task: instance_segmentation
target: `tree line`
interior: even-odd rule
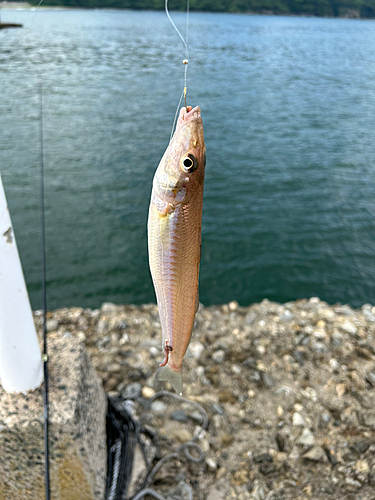
[[[195,11],[245,13],[264,13],[277,14],[308,15],[322,17],[346,17],[375,18],[375,0],[190,0],[190,10]],[[104,8],[162,10],[164,9],[164,0],[45,0],[45,4],[53,6],[60,6],[90,8]],[[180,0],[169,0],[169,10],[186,10],[186,3]],[[39,0],[31,0],[32,4],[38,4]]]

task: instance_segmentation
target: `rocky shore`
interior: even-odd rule
[[[162,495],[181,480],[191,486],[195,500],[310,500],[375,500],[375,307],[366,303],[360,310],[344,305],[331,306],[315,298],[282,304],[265,301],[243,308],[234,302],[221,306],[199,308],[192,340],[184,362],[184,397],[201,405],[208,414],[208,428],[199,434],[198,444],[204,453],[204,458],[199,464],[180,457],[161,468],[154,477],[152,487]],[[132,401],[135,418],[140,418],[150,398],[155,394],[154,373],[162,359],[160,322],[156,305],[118,306],[107,303],[97,310],[77,308],[63,308],[48,314],[48,332],[75,336],[84,341],[94,366],[102,380],[105,390],[112,396],[120,395]],[[183,443],[188,441],[201,429],[202,417],[194,406],[164,397],[154,401],[146,415],[146,424],[150,430],[159,436],[162,454],[171,453]],[[41,314],[37,310],[34,317],[40,331]]]

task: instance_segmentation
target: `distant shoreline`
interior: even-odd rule
[[[25,10],[29,9],[48,10],[92,10],[115,11],[136,11],[163,12],[163,9],[138,9],[116,8],[101,7],[89,8],[80,6],[48,5],[44,3],[39,7],[25,2],[0,2],[0,9],[5,10]],[[237,15],[264,15],[290,17],[301,17],[323,19],[340,19],[363,20],[373,21],[375,17],[361,17],[358,11],[353,10],[348,12],[344,15],[336,16],[316,16],[311,14],[305,13],[296,14],[291,12],[287,13],[282,13],[270,11],[255,12],[255,11],[242,12],[216,11],[207,10],[203,11],[199,10],[190,10],[194,13],[226,14]],[[179,13],[183,11],[175,11]]]

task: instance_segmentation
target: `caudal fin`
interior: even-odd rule
[[[174,371],[167,365],[163,366],[159,366],[155,374],[155,378],[160,381],[166,381],[170,383],[178,394],[182,395],[183,384],[181,371]]]

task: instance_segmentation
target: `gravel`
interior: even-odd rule
[[[184,397],[201,405],[208,414],[208,426],[197,441],[206,455],[200,463],[189,462],[182,455],[160,468],[154,479],[153,488],[162,494],[175,486],[181,477],[192,487],[195,500],[237,499],[242,500],[327,500],[373,500],[375,496],[375,306],[366,304],[359,310],[346,305],[330,305],[316,298],[280,304],[266,300],[243,308],[236,302],[214,307],[199,307],[191,347],[184,359]],[[65,308],[48,313],[48,329],[84,339],[89,354],[107,392],[113,396],[121,395],[133,401],[135,416],[139,419],[146,409],[148,428],[159,436],[161,456],[167,455],[199,433],[202,417],[193,405],[163,397],[154,401],[147,411],[147,400],[155,395],[154,374],[158,365],[163,360],[160,325],[157,308],[154,304],[139,306],[106,304],[100,309]],[[35,318],[40,332],[42,315],[36,311]]]

